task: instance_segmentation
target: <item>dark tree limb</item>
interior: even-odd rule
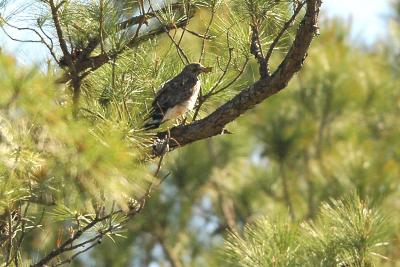
[[[206,118],[196,121],[188,125],[177,126],[170,129],[170,150],[204,139],[217,135],[223,134],[226,125],[269,97],[284,89],[295,73],[301,69],[308,50],[313,39],[318,30],[318,18],[321,4],[321,0],[306,0],[306,12],[298,29],[292,45],[285,57],[275,72],[270,76],[262,78],[249,87],[240,92],[232,99],[218,108]],[[155,135],[161,139],[166,137],[168,132],[160,132]],[[160,156],[155,151],[153,156]]]
[[[125,30],[133,26],[138,25],[138,27],[135,35],[127,44],[124,48],[119,50],[120,51],[106,52],[102,51],[101,54],[94,56],[89,56],[101,42],[100,36],[96,36],[88,40],[87,46],[81,50],[77,61],[74,63],[76,71],[83,78],[90,72],[95,70],[108,63],[126,50],[126,48],[132,48],[143,42],[163,33],[169,33],[170,30],[174,30],[178,28],[186,28],[189,21],[194,15],[194,11],[187,14],[187,18],[173,25],[162,25],[139,36],[139,31],[143,24],[148,25],[147,19],[157,19],[157,14],[165,11],[169,9],[176,10],[180,10],[184,7],[182,3],[176,3],[163,7],[156,10],[151,9],[147,13],[136,16],[124,21],[117,25],[117,31]],[[70,73],[66,73],[56,81],[59,83],[66,83],[73,80]],[[65,59],[68,66],[68,63],[64,55],[63,59]],[[190,33],[195,34],[191,30]],[[107,36],[103,36],[103,38],[107,38]]]
[[[49,0],[48,3],[50,7],[51,13],[52,18],[57,35],[59,44],[68,69],[69,74],[71,78],[71,82],[73,91],[73,98],[72,96],[73,104],[74,116],[76,117],[78,112],[79,106],[79,102],[81,91],[81,80],[79,74],[73,61],[72,55],[68,48],[66,40],[64,37],[64,32],[63,32],[58,12],[59,8],[66,2],[62,1],[57,5],[55,5],[54,0]]]
[[[269,75],[267,66],[267,62],[263,54],[262,46],[261,45],[259,33],[258,26],[253,24],[252,26],[251,24],[251,31],[252,33],[250,50],[251,54],[253,54],[259,65],[259,73],[261,77],[261,79],[266,79]]]
[[[75,63],[75,68],[78,73],[90,72],[96,70],[105,64],[106,64],[123,52],[124,52],[126,48],[131,48],[135,47],[139,44],[165,32],[173,29],[180,28],[184,27],[187,23],[190,18],[180,21],[180,22],[174,25],[165,26],[161,26],[145,34],[132,39],[122,50],[111,53],[113,54],[107,53],[103,53],[95,56],[85,57]],[[68,73],[66,73],[56,81],[59,83],[65,83],[71,80],[72,76]]]

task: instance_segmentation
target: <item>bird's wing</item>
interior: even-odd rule
[[[145,129],[154,129],[158,127],[163,121],[164,117],[168,110],[186,101],[191,97],[194,92],[194,87],[198,81],[196,77],[190,76],[182,73],[177,76],[166,83],[164,85],[156,94],[154,101],[152,103],[152,107],[148,115],[145,119],[146,122],[144,126]]]
[[[157,93],[154,100],[152,104],[152,108],[156,111],[165,113],[168,109],[186,101],[190,98],[193,93],[194,87],[198,81],[197,78],[191,76],[185,75],[180,74],[166,83]]]

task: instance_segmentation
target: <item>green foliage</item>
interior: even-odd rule
[[[0,127],[1,139],[0,168],[1,172],[0,183],[0,207],[2,228],[10,210],[18,209],[27,221],[21,224],[16,224],[16,231],[27,231],[26,235],[30,234],[44,240],[44,244],[50,245],[56,237],[50,233],[54,234],[62,224],[54,224],[49,221],[64,221],[71,225],[86,226],[102,209],[111,210],[116,202],[119,207],[127,209],[128,198],[140,198],[144,193],[146,185],[150,182],[150,176],[141,160],[141,145],[127,140],[124,130],[113,124],[104,124],[93,126],[87,122],[73,120],[69,103],[61,105],[56,102],[62,101],[64,94],[61,89],[56,87],[50,77],[46,77],[33,70],[16,69],[14,60],[1,54],[0,63],[0,72],[3,78],[0,82],[1,92],[1,114]],[[18,243],[19,235],[16,234],[14,243]],[[0,259],[5,260],[5,253]],[[111,222],[102,227],[107,228]]]
[[[372,264],[376,266],[389,266],[398,260],[398,234],[399,220],[396,215],[399,211],[398,200],[398,137],[398,93],[395,89],[399,81],[392,74],[383,54],[365,52],[349,44],[346,31],[340,22],[327,22],[322,26],[324,34],[314,43],[306,62],[305,68],[286,90],[270,99],[251,113],[228,127],[235,134],[192,145],[169,155],[170,161],[164,172],[171,172],[158,197],[150,205],[151,212],[144,214],[142,227],[138,226],[130,231],[131,235],[141,235],[140,241],[131,240],[128,244],[134,244],[136,249],[129,257],[142,259],[138,265],[144,264],[147,255],[151,255],[151,248],[143,251],[143,247],[157,248],[160,243],[150,237],[158,235],[160,229],[155,226],[149,228],[148,222],[159,218],[162,223],[162,239],[184,264],[190,266],[229,266],[225,255],[216,255],[215,250],[222,246],[221,240],[228,221],[232,219],[240,230],[242,225],[251,225],[267,213],[269,220],[257,223],[259,232],[268,232],[268,241],[257,239],[257,232],[246,233],[240,244],[235,243],[229,247],[237,252],[234,261],[252,266],[265,256],[264,266],[275,266],[270,262],[275,259],[288,266],[338,266],[342,262],[355,266]],[[392,214],[390,228],[382,218],[389,210]],[[249,81],[254,78],[251,65],[243,79]],[[170,262],[164,255],[151,260],[164,264]],[[350,192],[357,192],[358,198],[353,197],[351,201],[345,196]],[[286,216],[291,208],[294,221]],[[248,251],[254,252],[256,256],[246,258]],[[279,247],[284,241],[290,243],[286,248]],[[112,249],[117,253],[119,249],[107,245],[107,250]],[[101,251],[96,251],[96,257],[101,257]],[[150,236],[141,231],[151,232]]]
[[[321,214],[316,224],[307,225],[306,229],[312,237],[308,239],[312,250],[313,264],[318,264],[322,266],[331,266],[336,264],[340,264],[350,266],[373,266],[377,259],[388,259],[377,252],[388,245],[388,235],[391,229],[387,219],[374,207],[370,208],[368,203],[364,203],[355,195],[342,200],[333,200],[331,204],[323,204],[321,210]]]
[[[137,24],[122,30],[115,25],[141,13],[139,1],[73,1],[60,5],[61,23],[68,48],[75,57],[94,40],[102,40],[88,55],[94,58],[104,53],[109,57],[108,63],[87,72],[82,82],[78,116],[73,118],[70,86],[55,85],[51,74],[44,75],[32,68],[24,69],[11,58],[0,54],[0,228],[15,227],[14,247],[21,241],[21,247],[11,251],[23,265],[32,263],[99,218],[105,218],[73,244],[84,242],[99,234],[106,233],[95,242],[104,241],[83,257],[74,258],[71,266],[148,266],[152,264],[169,266],[397,266],[400,258],[399,152],[399,82],[393,50],[382,51],[376,48],[366,51],[349,42],[346,26],[337,21],[326,21],[321,27],[322,34],[313,44],[304,68],[286,89],[228,127],[232,134],[197,143],[167,154],[158,177],[167,177],[160,187],[156,182],[144,209],[128,224],[123,212],[135,206],[145,193],[159,162],[146,161],[151,133],[141,131],[143,120],[156,91],[169,79],[181,71],[183,64],[176,47],[177,43],[191,61],[198,61],[202,53],[202,64],[214,67],[213,73],[201,77],[203,96],[209,96],[201,107],[198,120],[258,79],[258,67],[250,50],[251,25],[259,28],[261,50],[265,54],[284,23],[290,18],[297,1],[254,0],[238,1],[179,1],[185,8],[177,10],[171,4],[143,24],[135,40]],[[1,26],[8,30],[8,23],[26,23],[38,30],[42,27],[57,42],[49,8],[41,8],[45,1],[36,1],[29,14],[31,19],[21,21],[5,14]],[[275,47],[275,51],[286,51],[296,27],[290,27]],[[195,13],[185,29],[173,28]],[[172,27],[168,34],[155,34],[157,27]],[[273,53],[271,69],[279,62],[280,53]],[[68,260],[74,254],[70,252],[54,261]],[[60,59],[61,52],[55,44],[56,59]],[[389,225],[383,215],[392,212]],[[0,257],[1,265],[7,257],[4,252]],[[224,245],[227,229],[232,232]],[[9,242],[0,236],[0,245]],[[162,6],[154,1],[154,9]],[[217,254],[223,247],[226,254]]]
[[[241,237],[236,233],[231,233],[227,241],[226,248],[229,260],[233,266],[305,266],[300,263],[299,259],[301,256],[300,252],[301,242],[299,245],[299,231],[298,226],[289,224],[290,222],[280,219],[271,222],[267,219],[260,219],[251,226],[246,226],[243,237]]]
[[[70,191],[66,198],[75,202],[77,199],[73,192],[76,185],[81,186],[91,195],[99,197],[97,187],[103,188],[106,192],[110,190],[120,192],[128,183],[137,180],[139,183],[146,178],[145,171],[139,172],[138,152],[134,153],[130,150],[131,145],[124,141],[124,132],[114,125],[106,125],[98,126],[96,130],[90,128],[87,122],[76,122],[71,117],[67,103],[64,107],[56,104],[54,94],[57,89],[53,87],[51,80],[41,76],[33,71],[16,71],[10,64],[7,59],[2,59],[1,71],[7,78],[2,80],[2,96],[4,109],[2,115],[3,136],[6,141],[3,157],[5,176],[20,182],[31,182],[41,184],[50,180],[59,181],[55,188],[48,188],[64,195],[64,190]],[[134,176],[132,170],[136,170]],[[111,186],[109,180],[113,181]],[[133,192],[128,190],[128,194]],[[65,188],[61,190],[61,186]]]
[[[367,204],[361,201],[356,195],[340,200],[333,200],[331,204],[323,204],[319,215],[315,223],[306,223],[299,224],[282,219],[272,220],[267,218],[259,219],[254,223],[246,226],[242,236],[235,232],[231,233],[225,246],[225,252],[230,258],[231,266],[337,266],[373,266],[380,258],[387,259],[378,253],[382,246],[388,246],[387,240],[390,227],[386,219],[377,211],[373,208],[369,208]]]

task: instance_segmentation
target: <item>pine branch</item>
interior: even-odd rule
[[[61,26],[58,13],[58,9],[60,8],[64,1],[62,1],[59,5],[55,6],[55,4],[53,0],[49,0],[49,4],[54,25],[57,35],[60,47],[67,64],[70,68],[74,68],[70,52],[69,53],[68,48],[66,42],[64,38],[64,34],[61,28]]]
[[[131,48],[136,47],[140,44],[156,36],[177,28],[181,28],[185,26],[190,18],[178,22],[174,25],[161,26],[145,34],[132,39],[124,48],[120,50],[113,53],[103,53],[99,55],[88,57],[83,58],[76,63],[75,66],[78,73],[90,72],[96,70],[105,64],[106,64],[116,57],[124,52],[127,48]],[[65,83],[72,79],[71,78],[70,74],[66,73],[62,77],[57,80],[58,83]]]
[[[108,37],[105,33],[95,36],[88,40],[87,46],[81,50],[79,57],[76,64],[76,68],[78,69],[78,72],[84,72],[92,66],[91,63],[94,65],[92,70],[94,70],[109,62],[113,55],[109,55],[102,49],[102,53],[98,56],[90,57],[90,55],[101,42]],[[169,7],[164,7],[154,11],[150,11],[145,14],[132,17],[122,22],[117,25],[117,32],[128,29],[133,26],[138,25],[135,35],[132,40],[136,40],[140,29],[143,24],[148,25],[148,20],[156,17],[157,12],[165,12]],[[177,10],[182,9],[182,3],[176,3],[169,6],[172,10]],[[58,80],[58,82],[63,83],[68,82],[70,79],[66,73],[66,76]],[[148,32],[147,37],[153,37]],[[97,60],[99,56],[103,60]],[[143,40],[147,40],[146,38],[142,38]],[[135,42],[129,42],[132,44]],[[130,46],[127,47],[133,47],[132,45]]]
[[[307,0],[306,12],[298,29],[293,44],[278,68],[271,76],[262,78],[249,87],[240,92],[232,99],[218,108],[218,109],[205,118],[194,122],[188,125],[181,125],[170,129],[171,139],[170,150],[207,138],[225,133],[225,126],[264,100],[285,88],[295,73],[301,69],[308,50],[313,39],[318,30],[318,18],[321,4],[321,0]],[[159,132],[156,136],[160,139],[167,137],[167,132]],[[152,156],[159,156],[154,150]]]
[[[74,254],[74,255],[67,259],[61,262],[54,265],[55,266],[59,266],[70,263],[78,256],[88,251],[96,246],[100,243],[100,240],[95,240],[97,241],[93,243],[88,247]]]
[[[99,223],[111,217],[114,214],[110,214],[101,218],[96,218],[82,229],[78,231],[70,238],[63,243],[59,248],[53,249],[50,253],[35,264],[31,265],[31,267],[39,267],[43,266],[53,259],[54,258],[60,255],[65,252],[71,250],[67,247],[71,244],[76,240],[80,238],[86,232],[91,229]]]
[[[54,249],[48,254],[36,263],[31,265],[31,267],[39,267],[44,266],[55,258],[69,251],[75,250],[90,244],[88,247],[76,253],[67,259],[56,264],[55,266],[59,266],[70,262],[79,255],[91,249],[100,243],[99,241],[107,234],[118,228],[120,228],[131,219],[133,218],[143,210],[147,200],[151,195],[154,186],[159,187],[169,175],[169,173],[163,177],[155,184],[151,183],[147,190],[139,200],[128,204],[130,209],[128,213],[124,215],[124,223],[119,224],[110,226],[104,230],[98,232],[98,234],[87,240],[74,245],[72,244],[85,234],[89,232],[100,223],[111,219],[114,215],[123,214],[122,210],[111,211],[109,214],[102,217],[97,217],[95,218],[83,228],[78,230],[75,234],[63,243],[57,248]],[[160,170],[162,162],[164,157],[161,156],[156,170],[153,176],[157,178]]]
[[[194,16],[194,12],[187,14],[187,18],[172,25],[161,25],[155,29],[150,31],[139,37],[139,30],[143,24],[148,24],[147,20],[151,18],[157,18],[157,14],[167,11],[168,9],[177,10],[184,8],[182,3],[175,3],[156,10],[152,9],[147,12],[146,14],[133,17],[117,25],[117,31],[125,30],[137,24],[138,28],[134,36],[123,49],[111,53],[109,52],[103,52],[99,55],[93,56],[91,58],[90,53],[98,46],[101,41],[101,37],[96,36],[89,40],[87,47],[83,48],[75,65],[77,73],[83,73],[81,78],[85,77],[89,73],[99,68],[124,52],[127,48],[131,48],[135,47],[141,43],[163,33],[167,33],[171,30],[179,28],[185,28],[190,20]],[[69,73],[65,73],[62,77],[57,80],[58,83],[65,83],[73,79]],[[107,38],[107,36],[103,36],[103,38]],[[194,34],[192,31],[190,33]]]

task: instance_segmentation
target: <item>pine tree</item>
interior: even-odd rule
[[[115,240],[130,221],[141,213],[152,192],[166,177],[160,177],[160,168],[166,152],[206,138],[228,132],[225,126],[256,105],[284,88],[296,72],[300,70],[311,42],[317,30],[320,1],[308,0],[303,2],[269,1],[181,1],[161,4],[155,1],[109,1],[49,0],[33,1],[16,10],[10,10],[7,1],[2,0],[1,26],[5,33],[15,41],[40,43],[47,47],[50,57],[46,76],[34,70],[23,70],[6,56],[2,56],[0,67],[4,78],[0,81],[2,89],[1,137],[2,141],[1,212],[1,259],[5,265],[56,266],[69,263],[107,239]],[[196,109],[188,125],[168,127],[155,133],[145,133],[141,128],[143,117],[156,89],[185,65],[195,60],[214,67],[214,73],[203,80],[203,90]],[[208,21],[192,28],[191,22],[203,13],[207,13]],[[153,173],[146,168],[151,157],[159,157]],[[34,34],[32,39],[14,37],[14,31]],[[249,71],[256,77],[254,82],[241,76]],[[163,245],[166,254],[173,263],[174,254]],[[260,70],[254,73],[247,66],[250,61]],[[284,50],[282,57],[275,54],[278,49]],[[195,120],[208,113],[203,119]],[[158,240],[163,241],[161,232]]]
[[[29,14],[33,19],[24,26],[16,13],[7,17],[8,5],[2,14],[4,30],[11,32],[12,26],[35,28],[52,47],[44,32],[52,39],[54,52],[46,73],[21,67],[10,57],[0,54],[1,133],[0,228],[1,264],[15,266],[40,264],[85,266],[396,266],[400,260],[399,152],[399,100],[396,54],[392,42],[385,44],[389,49],[382,51],[380,45],[366,50],[349,41],[347,26],[340,21],[323,21],[321,35],[309,50],[304,68],[285,89],[226,127],[218,125],[218,135],[224,130],[225,135],[186,145],[212,135],[223,113],[213,111],[242,103],[237,97],[259,82],[267,66],[273,74],[290,49],[306,5],[296,1],[183,1],[163,7],[154,3],[153,9],[163,9],[155,14],[148,5],[141,6],[139,1],[55,1],[68,50],[75,66],[88,68],[80,71],[79,91],[75,91],[70,69],[59,43],[51,11],[51,1],[36,1]],[[178,73],[187,60],[198,61],[201,53],[203,64],[214,67],[215,72],[202,78],[202,96],[195,111],[189,117],[185,126],[168,124],[153,132],[141,132],[142,119],[156,91],[164,82]],[[155,139],[165,148],[165,133],[169,130],[171,137],[167,145],[178,151],[153,150]],[[266,66],[258,53],[259,43],[252,43],[258,30],[264,59],[271,61]],[[289,23],[296,8],[303,6],[295,20]],[[276,45],[274,39],[283,34]]]

